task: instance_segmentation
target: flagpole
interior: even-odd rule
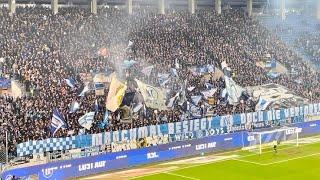
[[[6,128],[6,135],[5,133],[6,139],[6,150],[5,148],[6,154],[6,164],[8,164],[8,132]]]

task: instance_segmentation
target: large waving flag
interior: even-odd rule
[[[67,125],[63,117],[59,111],[57,110],[59,109],[54,109],[53,114],[53,116],[51,120],[51,132],[53,132],[53,136],[60,128],[66,128],[67,126]]]
[[[226,62],[225,61],[221,63],[222,68],[223,68],[225,84],[226,88],[227,100],[228,100],[230,104],[237,104],[239,101],[239,99],[242,94],[244,90],[243,88],[235,83],[231,76],[231,70],[228,66]]]
[[[122,102],[122,100],[124,96],[125,92],[127,88],[127,86],[119,81],[116,77],[113,77],[110,85],[109,92],[107,97],[106,108],[111,111],[114,112],[118,109]]]
[[[259,100],[256,105],[255,108],[256,111],[261,111],[266,110],[268,106],[272,103],[271,101],[267,101],[267,100],[260,96],[259,99]]]
[[[239,101],[239,99],[243,92],[243,88],[235,83],[231,77],[229,77],[225,76],[226,89],[228,96],[228,100],[230,104],[237,104]]]
[[[90,129],[92,125],[95,113],[96,112],[91,112],[87,113],[81,117],[80,117],[78,121],[81,126],[88,130],[90,130]]]
[[[150,85],[144,83],[136,79],[137,84],[144,99],[146,106],[152,108],[161,110],[165,110],[167,109],[165,103],[165,94],[166,94],[165,90],[164,90],[160,88],[154,87]]]

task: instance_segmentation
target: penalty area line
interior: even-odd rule
[[[251,164],[263,166],[267,164],[264,164],[252,161],[248,161],[246,160],[233,158],[232,160],[233,160],[246,163],[250,163]]]
[[[227,158],[225,159],[224,159],[212,162],[208,162],[199,164],[192,165],[184,167],[181,167],[170,170],[166,170],[153,173],[146,174],[133,177],[130,177],[129,180],[131,180],[141,178],[143,177],[155,175],[168,172],[178,171],[180,170],[192,168],[200,166],[204,166],[204,165],[220,163],[225,161],[229,161],[234,159],[236,158]],[[219,156],[220,155],[239,152],[243,152],[245,150],[238,149],[240,150],[236,150],[220,153],[215,154],[215,156]],[[258,154],[248,154],[246,155],[242,155],[237,158],[240,158],[254,156]],[[314,144],[318,144],[320,142],[312,142],[314,143],[306,144],[302,144],[298,147],[302,147]],[[285,147],[281,148],[280,146],[279,150],[283,150],[296,148],[297,147],[293,147],[289,146],[291,147]],[[273,150],[268,150],[270,151],[263,151],[262,154],[264,154],[274,152]],[[160,165],[162,164],[157,164],[150,166],[151,167],[155,167]],[[276,164],[281,162],[275,162],[271,164]],[[269,165],[270,163],[268,164],[261,164],[262,166],[265,165]],[[316,137],[320,137],[320,136],[313,136]],[[306,138],[302,138],[300,139],[304,139]],[[284,160],[287,161],[289,160]],[[313,156],[315,156],[314,154]]]
[[[299,159],[308,158],[306,157],[311,157],[315,156],[320,155],[320,153],[312,153],[314,154],[304,155],[306,156],[301,156],[293,158],[291,158],[287,159],[274,162],[270,163],[262,164],[265,165],[269,165],[278,164],[286,162],[295,160]]]

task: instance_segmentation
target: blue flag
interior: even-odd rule
[[[61,128],[67,128],[67,125],[63,117],[59,111],[57,110],[59,109],[54,109],[53,114],[53,116],[51,122],[51,131],[53,134],[54,135],[58,129],[59,130]]]
[[[97,82],[93,85],[95,86],[95,90],[99,90],[104,88],[104,84],[102,83]]]
[[[108,116],[108,112],[106,109],[103,120],[104,121],[100,122],[99,127],[100,129],[104,129],[106,125],[107,127],[109,123]]]
[[[94,109],[95,107],[95,112],[98,112],[99,110],[99,105],[97,99],[95,101]]]
[[[69,87],[74,88],[75,88],[75,84],[76,84],[75,80],[73,78],[72,78],[65,79],[66,82]]]

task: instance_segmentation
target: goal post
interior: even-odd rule
[[[301,132],[301,128],[291,127],[281,127],[283,128],[273,130],[254,132],[249,132],[248,137],[249,145],[246,149],[252,152],[257,152],[255,153],[261,154],[264,148],[270,147],[276,144],[284,144],[288,146],[298,146],[299,144],[299,133]]]

